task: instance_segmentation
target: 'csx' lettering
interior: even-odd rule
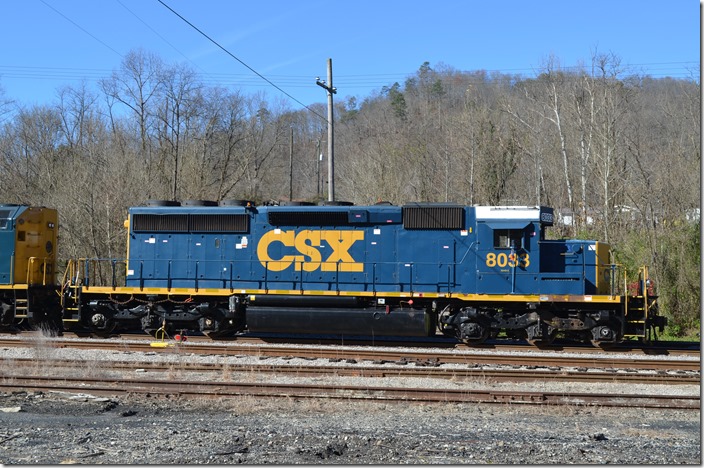
[[[335,231],[320,231],[304,230],[299,232],[274,230],[263,235],[258,244],[257,251],[258,258],[264,267],[272,271],[281,271],[289,267],[293,263],[296,271],[314,271],[318,269],[325,271],[363,272],[363,263],[357,261],[350,255],[349,250],[356,241],[364,239],[364,232],[351,230]],[[272,258],[269,252],[271,244],[279,243],[283,246],[293,248],[293,254],[280,255],[279,258]],[[326,241],[332,249],[331,253],[323,262],[321,251],[317,248],[323,245],[321,241]]]

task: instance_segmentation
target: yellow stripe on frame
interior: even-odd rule
[[[265,295],[344,296],[398,298],[453,298],[465,302],[505,302],[509,303],[522,302],[547,303],[553,302],[562,303],[586,303],[617,304],[621,302],[621,296],[597,295],[536,295],[514,294],[472,294],[450,293],[361,291],[293,290],[238,289],[234,290],[214,288],[145,288],[141,289],[137,287],[91,287],[82,289],[85,294],[111,294],[136,295],[151,294],[165,296],[220,296],[225,297],[233,295]]]

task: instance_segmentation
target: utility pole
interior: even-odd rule
[[[290,129],[290,135],[289,156],[289,201],[293,201],[293,126]]]
[[[320,145],[321,141],[318,138],[316,146],[316,156],[315,154],[316,161],[316,198],[320,198],[320,164],[322,160],[322,154],[320,151]]]
[[[334,155],[333,151],[334,147],[333,107],[333,99],[332,95],[338,91],[333,87],[332,72],[332,59],[329,58],[327,64],[327,85],[325,81],[320,81],[320,77],[316,78],[316,84],[327,90],[328,104],[328,118],[327,116],[328,125],[328,201],[334,201]]]

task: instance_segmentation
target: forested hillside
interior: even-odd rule
[[[562,69],[555,57],[547,60],[536,77],[455,70],[449,66],[424,64],[403,83],[393,83],[362,99],[335,97],[335,198],[365,205],[382,200],[400,204],[419,200],[484,205],[549,205],[559,211],[562,221],[553,228],[553,236],[587,237],[609,242],[615,250],[615,261],[636,272],[638,265],[648,264],[675,334],[695,333],[700,327],[700,86],[697,69],[691,79],[653,78],[625,70],[615,55],[595,55],[581,68]],[[166,63],[146,51],[134,51],[94,88],[68,86],[57,91],[56,101],[29,108],[18,108],[7,94],[0,94],[0,202],[36,204],[58,208],[61,219],[61,257],[123,257],[125,238],[123,223],[129,206],[143,204],[146,199],[251,199],[259,203],[289,199],[314,201],[326,198],[326,160],[318,157],[327,147],[326,105],[322,102],[307,109],[294,106],[272,93],[253,95],[207,85],[191,68]],[[292,187],[289,170],[290,153],[293,158]]]

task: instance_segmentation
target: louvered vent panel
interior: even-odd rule
[[[347,211],[316,211],[294,212],[283,212],[269,211],[268,218],[270,224],[276,226],[336,226],[349,225],[348,216]]]
[[[190,232],[236,232],[240,233],[249,231],[249,216],[246,214],[190,214]]]
[[[403,207],[403,221],[405,229],[425,229],[448,230],[457,230],[464,229],[465,225],[464,220],[464,207],[412,206],[414,207]]]
[[[138,232],[188,232],[188,214],[182,214],[157,215],[153,214],[136,214],[133,216],[132,227],[133,231]]]

